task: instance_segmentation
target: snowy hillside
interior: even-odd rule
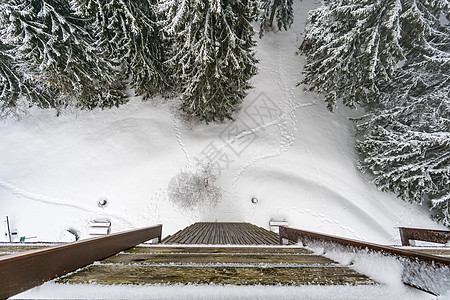
[[[301,43],[307,12],[318,5],[310,1],[296,1],[295,6],[295,19],[291,30],[267,34],[258,40],[257,53],[259,73],[252,80],[253,88],[245,100],[236,121],[218,125],[186,124],[173,110],[176,100],[152,100],[145,102],[136,97],[123,107],[106,110],[67,112],[57,118],[54,111],[35,110],[28,116],[19,121],[9,120],[0,122],[0,217],[4,219],[8,216],[14,229],[18,230],[18,236],[33,237],[26,241],[66,241],[74,239],[66,230],[71,227],[79,230],[84,238],[88,237],[89,220],[101,217],[111,218],[113,231],[117,231],[161,223],[164,235],[169,235],[197,221],[245,221],[267,228],[271,219],[286,219],[292,227],[310,230],[381,243],[398,243],[399,238],[396,226],[412,226],[432,228],[444,228],[429,219],[427,209],[407,204],[391,195],[377,191],[371,180],[356,169],[357,154],[354,149],[354,125],[347,119],[362,113],[340,107],[330,114],[321,98],[295,85],[300,81],[304,59],[295,53]],[[174,202],[168,191],[182,172],[189,172],[206,159],[219,168],[217,184],[223,195],[217,203],[199,202],[187,207]],[[97,201],[105,196],[109,205],[100,208]],[[250,200],[255,197],[259,200],[255,205]],[[7,237],[1,235],[0,241],[7,241]]]

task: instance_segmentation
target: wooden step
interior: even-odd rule
[[[52,246],[58,245],[60,244],[52,243],[20,243],[15,244],[11,243],[0,243],[0,256],[25,252],[27,251],[41,249]]]
[[[82,284],[132,284],[136,285],[149,284],[209,284],[232,285],[372,285],[376,283],[364,275],[358,273],[351,269],[343,267],[272,267],[265,268],[261,267],[240,267],[218,266],[213,267],[203,266],[150,266],[113,265],[92,265],[57,281],[59,283]]]
[[[168,247],[150,246],[144,245],[146,246],[140,246],[134,247],[123,252],[126,253],[191,253],[195,254],[200,253],[211,253],[215,254],[222,253],[238,254],[242,253],[261,254],[281,254],[312,254],[312,252],[303,248],[295,247],[288,247],[284,246],[274,247],[250,247],[246,246],[244,247],[181,247]]]
[[[211,264],[220,263],[265,264],[305,264],[336,265],[333,261],[325,257],[314,255],[288,255],[274,254],[270,255],[264,254],[246,254],[244,255],[216,254],[150,254],[118,254],[104,260],[100,263],[111,264],[168,264],[172,263],[181,264]]]
[[[377,283],[367,277],[324,257],[318,256],[303,248],[278,247],[175,247],[145,246],[133,248],[110,257],[59,279],[57,283],[80,284],[209,284],[232,285],[372,285]]]

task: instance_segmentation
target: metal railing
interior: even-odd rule
[[[51,247],[39,250],[34,250],[18,254],[8,255],[0,258],[0,299],[7,298],[39,285],[47,281],[71,272],[105,258],[149,240],[156,238],[161,242],[162,225],[156,225],[156,226],[122,232],[100,237],[83,240],[64,245]]]
[[[337,248],[343,251],[354,252],[358,250],[380,253],[385,255],[397,257],[404,267],[402,277],[403,283],[431,293],[437,296],[445,291],[441,287],[450,286],[450,258],[421,253],[387,246],[329,235],[280,226],[279,234],[281,243],[286,239],[296,242],[300,242],[305,246],[309,245],[314,246],[320,245],[325,249],[328,247]]]

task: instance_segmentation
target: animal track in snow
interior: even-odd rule
[[[268,123],[269,126],[277,125],[279,129],[280,139],[279,148],[275,151],[253,157],[238,170],[236,172],[233,178],[232,185],[233,190],[236,190],[237,183],[243,172],[247,170],[251,166],[263,160],[280,156],[290,149],[296,140],[296,134],[298,129],[297,124],[297,119],[295,111],[300,108],[314,105],[314,103],[296,104],[293,85],[294,87],[295,85],[286,73],[286,70],[281,66],[285,66],[282,55],[281,56],[282,51],[278,51],[278,70],[274,70],[270,68],[264,68],[271,76],[274,82],[276,82],[282,94],[283,113],[277,118]]]
[[[173,119],[175,134],[177,141],[185,155],[188,162],[188,166],[190,163],[190,156],[188,152],[186,147],[182,141],[181,135],[181,131],[177,123],[176,117],[174,115]]]

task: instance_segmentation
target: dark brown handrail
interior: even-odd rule
[[[417,240],[430,242],[441,243],[446,244],[450,239],[450,231],[446,230],[437,230],[427,229],[415,228],[399,227],[399,231],[401,240],[403,246],[410,246],[410,240]]]
[[[342,247],[344,251],[364,250],[365,251],[382,253],[383,254],[398,257],[404,266],[403,282],[407,284],[437,295],[445,291],[440,291],[436,281],[442,280],[446,281],[450,276],[450,258],[432,255],[371,243],[329,235],[280,226],[279,230],[280,240],[280,244],[284,238],[295,242],[300,242],[304,245],[313,244],[330,244]],[[421,272],[428,267],[432,269],[434,273],[439,274],[436,278],[424,278],[430,276],[429,272]]]
[[[450,258],[437,256],[413,251],[386,246],[368,242],[364,242],[356,240],[329,235],[322,234],[281,226],[280,229],[280,238],[285,238],[295,242],[300,241],[306,245],[307,243],[316,241],[321,242],[331,242],[350,247],[362,249],[366,249],[393,255],[404,257],[414,257],[425,261],[441,263],[446,265],[450,265]]]
[[[105,258],[149,240],[157,238],[160,243],[162,230],[162,225],[156,225],[156,226],[122,232],[100,237],[83,240],[60,246],[56,246],[38,250],[33,250],[18,254],[8,255],[0,258],[0,299],[6,298],[14,295],[39,285],[54,278],[58,277]]]

